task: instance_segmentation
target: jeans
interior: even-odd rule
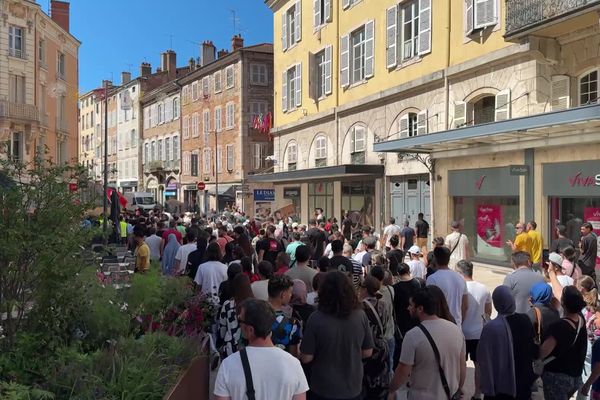
[[[387,339],[389,351],[389,370],[390,374],[394,374],[393,364],[394,366],[394,354],[396,342],[394,337],[390,338],[392,339]]]
[[[593,343],[588,340],[587,343],[587,348],[586,357],[584,363],[583,371],[582,376],[582,381],[584,382],[587,380],[591,373],[591,367],[592,347]],[[585,400],[589,398],[589,397],[582,394],[578,391],[577,395],[576,400]]]

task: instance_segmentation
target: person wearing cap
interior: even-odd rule
[[[418,245],[413,245],[408,249],[408,253],[411,260],[406,263],[409,265],[412,278],[416,278],[425,279],[426,275],[426,268],[421,258],[422,256],[420,248]]]
[[[463,260],[470,261],[470,246],[468,237],[460,231],[461,225],[459,221],[453,221],[451,224],[451,228],[452,232],[445,237],[445,246],[450,249],[450,261],[448,265],[450,269],[454,270],[458,261]]]
[[[549,254],[548,260],[549,260],[547,265],[548,267],[545,272],[548,279],[549,277],[549,271],[552,267],[556,276],[557,281],[559,282],[562,287],[574,285],[574,279],[571,277],[564,274],[562,266],[563,261],[563,257],[557,253],[553,252]]]

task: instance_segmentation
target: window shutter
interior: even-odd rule
[[[301,33],[302,29],[301,18],[302,13],[301,10],[301,0],[298,0],[295,5],[295,14],[294,19],[295,17],[295,31],[296,35],[295,36],[296,42],[299,42],[301,39]]]
[[[470,35],[473,32],[474,28],[474,0],[465,0],[465,12],[464,16],[465,20],[464,27],[465,25],[465,31],[466,35]]]
[[[282,12],[282,47],[284,51],[287,50],[287,11]]]
[[[287,98],[287,84],[288,86],[287,77],[287,70],[282,73],[282,108],[283,112],[286,112],[287,110],[288,99]]]
[[[297,107],[301,106],[302,102],[302,63],[297,63],[295,69],[295,77],[296,81],[295,88],[296,89],[295,96],[295,103]]]
[[[342,7],[343,9],[347,9],[350,6],[351,0],[343,0],[342,3]]]
[[[475,29],[478,29],[497,24],[496,23],[496,4],[497,0],[474,0]]]
[[[386,14],[386,64],[387,68],[394,68],[397,64],[397,17],[398,10],[396,5],[392,7],[387,9]]]
[[[506,120],[510,118],[510,111],[511,101],[510,90],[503,90],[496,95],[495,102],[495,121],[499,121]]]
[[[165,109],[166,107],[165,114],[165,121],[167,122],[172,120],[173,118],[173,102],[171,101],[169,101],[165,103]]]
[[[418,51],[419,55],[423,55],[431,52],[431,0],[420,0],[419,13],[419,47]]]
[[[466,125],[467,120],[466,122],[467,105],[466,103],[462,101],[457,101],[459,102],[455,102],[454,109],[454,127],[456,128],[460,128]]]
[[[399,134],[399,138],[402,138],[409,137],[409,114],[407,113],[400,118],[399,129],[400,130]]]
[[[321,0],[313,0],[314,6],[313,10],[314,12],[314,26],[315,28],[320,26],[321,24],[321,16],[323,11],[321,8]]]
[[[309,64],[308,67],[309,93],[309,97],[314,100],[318,100],[319,94],[319,72],[317,64],[318,62],[316,54],[309,52],[308,55]]]
[[[374,73],[374,20],[366,22],[365,27],[365,77],[368,78],[373,77]]]
[[[330,95],[332,92],[332,57],[333,47],[330,45],[325,48],[325,94]]]
[[[341,86],[345,87],[349,86],[349,35],[345,35],[341,37],[340,71],[340,76]]]
[[[417,114],[417,135],[419,136],[427,134],[428,126],[428,115],[427,110],[423,110]]]
[[[551,110],[556,111],[568,109],[570,106],[570,77],[566,75],[556,75],[552,76],[551,89]]]
[[[331,10],[332,12],[331,5],[331,0],[325,0],[324,3],[324,8],[322,11],[324,14],[324,21],[327,22],[331,22]]]

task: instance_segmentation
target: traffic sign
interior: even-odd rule
[[[197,185],[197,189],[200,190],[205,190],[205,186],[206,186],[204,182],[198,182]]]

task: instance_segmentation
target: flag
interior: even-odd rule
[[[120,192],[116,191],[119,201],[120,204],[122,208],[125,208],[128,202],[126,199]],[[111,201],[113,192],[116,190],[112,188],[108,188],[107,191],[106,195],[107,195],[109,202]]]

